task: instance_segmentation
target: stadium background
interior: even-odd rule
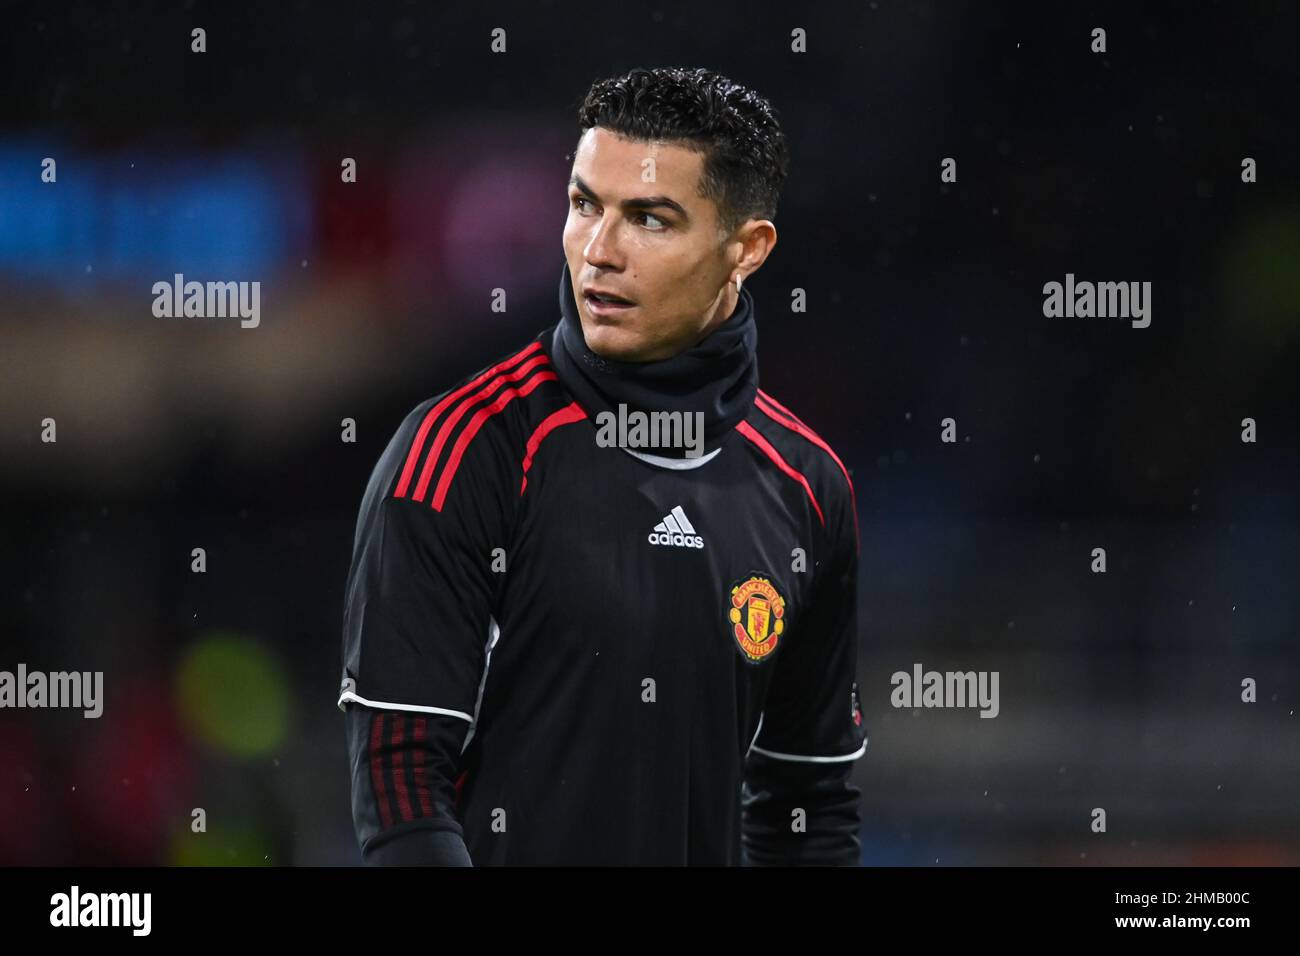
[[[829,440],[854,474],[863,535],[860,688],[871,744],[855,775],[864,793],[863,862],[882,864],[1300,864],[1297,725],[1297,321],[1300,317],[1300,153],[1296,8],[1279,4],[1029,6],[876,2],[848,5],[538,4],[434,10],[418,4],[136,5],[113,14],[82,4],[10,10],[0,48],[0,460],[2,668],[105,671],[104,717],[54,711],[0,711],[0,863],[350,864],[356,861],[337,688],[342,598],[357,505],[371,467],[405,411],[552,323],[575,107],[591,80],[639,65],[706,65],[760,90],[780,110],[795,156],[774,256],[754,279],[763,385]],[[890,673],[924,667],[1000,671],[1001,716],[890,707]],[[1153,282],[1153,325],[1144,331],[1115,319],[1044,319],[1041,286],[1070,272],[1089,280]],[[190,279],[261,281],[262,322],[152,317],[152,284],[180,272]],[[963,441],[941,445],[938,421],[951,415]],[[939,184],[942,157],[958,159],[958,184]],[[1106,27],[1110,53],[1089,53],[1092,27]],[[1257,158],[1259,183],[1240,182],[1241,157]],[[790,53],[790,29],[807,29],[809,53]],[[58,159],[57,185],[39,182],[43,157]],[[1108,549],[1108,574],[1088,572],[1096,546]],[[357,159],[358,183],[340,183],[341,158]],[[207,53],[190,53],[191,27],[207,29]],[[1245,416],[1259,421],[1257,445],[1238,439]],[[1244,676],[1259,681],[1258,703],[1239,701]],[[1107,808],[1108,832],[1090,832],[1091,808]],[[790,313],[793,287],[807,289],[809,312]],[[495,26],[507,29],[507,54],[488,51]],[[57,444],[39,441],[44,417],[57,419]],[[494,287],[508,289],[508,312],[490,311]],[[208,571],[190,573],[190,549],[202,546]],[[342,418],[357,420],[356,444],[340,441]],[[194,807],[207,811],[207,833],[190,832]]]

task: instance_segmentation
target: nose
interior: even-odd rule
[[[584,249],[584,258],[593,267],[622,270],[622,255],[618,240],[618,221],[615,213],[603,218],[595,227]]]

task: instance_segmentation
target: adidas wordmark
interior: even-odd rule
[[[694,529],[680,505],[674,507],[654,529],[648,536],[649,543],[657,545],[703,549],[704,545],[702,537],[696,534]]]

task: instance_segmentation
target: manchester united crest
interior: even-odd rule
[[[739,650],[748,662],[756,663],[765,660],[775,651],[785,627],[785,600],[768,578],[754,574],[731,588],[728,614],[732,634]]]

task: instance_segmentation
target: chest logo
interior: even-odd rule
[[[741,653],[748,662],[761,662],[775,652],[785,626],[785,600],[768,578],[753,575],[731,588],[728,613],[732,634]]]

